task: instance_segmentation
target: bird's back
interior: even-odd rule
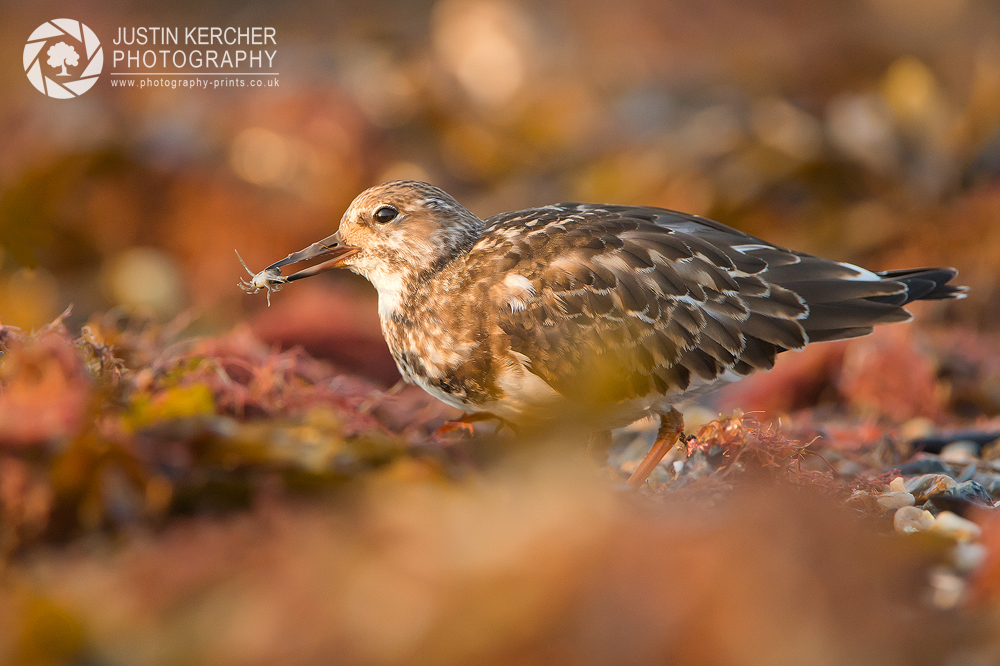
[[[563,396],[583,404],[610,404],[661,398],[671,402],[773,366],[776,354],[814,342],[869,334],[877,324],[909,320],[910,314],[901,307],[912,300],[959,297],[965,289],[947,284],[957,271],[941,268],[875,273],[847,264],[784,249],[711,220],[657,208],[566,203],[491,217],[479,241],[456,267],[469,291],[476,285],[490,285],[481,295],[490,302],[493,348],[509,345],[509,354]]]

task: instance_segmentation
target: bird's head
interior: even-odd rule
[[[379,291],[380,300],[387,298],[387,307],[409,285],[440,269],[450,261],[468,251],[477,240],[484,223],[443,190],[420,181],[391,181],[368,189],[355,198],[345,213],[336,233],[269,266],[267,270],[325,256],[327,261],[289,276],[285,280],[292,281],[317,274],[333,268],[347,268],[369,279]]]

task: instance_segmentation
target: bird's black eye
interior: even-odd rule
[[[374,212],[373,217],[374,221],[384,224],[390,222],[398,216],[398,211],[394,208],[390,206],[381,206]]]

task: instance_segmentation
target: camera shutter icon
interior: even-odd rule
[[[74,19],[60,18],[46,22],[33,31],[26,43],[23,54],[23,63],[28,80],[40,92],[52,98],[70,99],[81,95],[94,86],[103,68],[103,49],[95,33],[87,26]]]

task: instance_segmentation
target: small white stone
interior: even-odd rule
[[[909,506],[913,506],[915,502],[913,495],[905,491],[893,492],[885,493],[877,497],[876,501],[879,507],[884,511],[894,510]]]
[[[895,530],[900,533],[911,534],[928,530],[934,523],[934,516],[928,511],[920,509],[914,506],[906,506],[899,509],[894,516],[893,522]]]
[[[904,484],[904,480],[902,476],[894,478],[889,485],[889,492],[907,492]]]

